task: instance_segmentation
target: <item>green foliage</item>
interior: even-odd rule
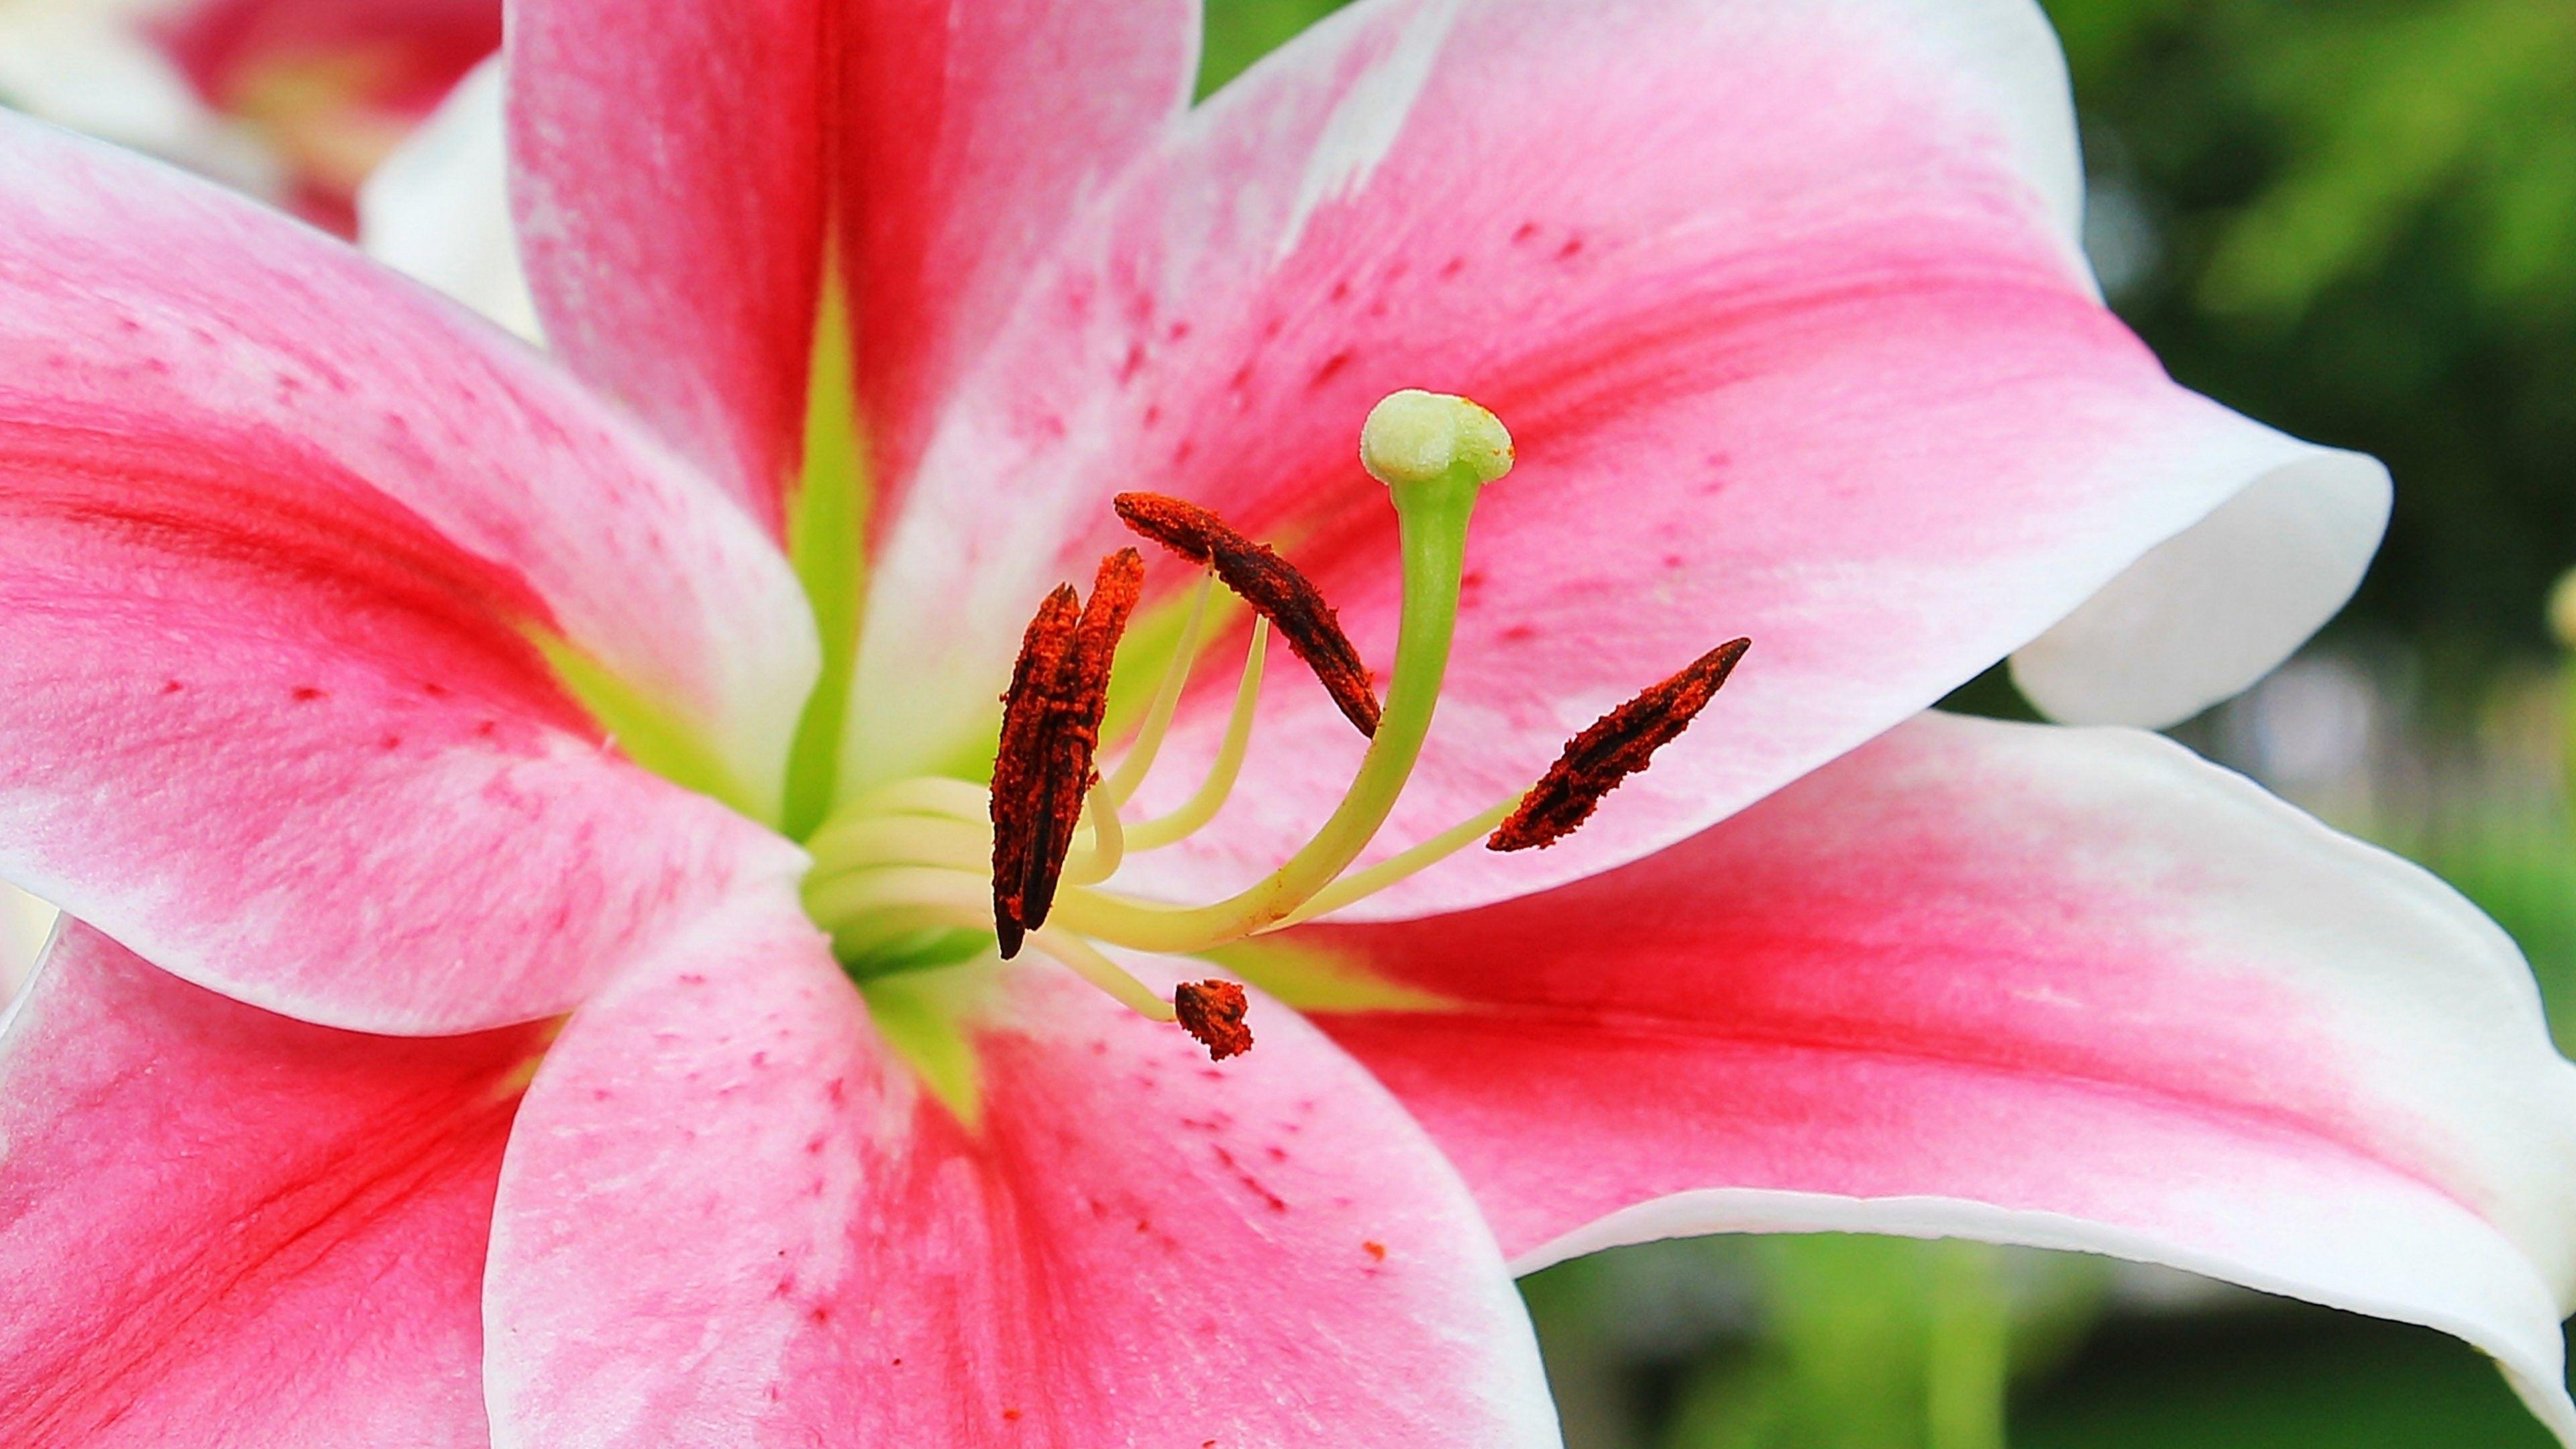
[[[1713,1359],[1689,1383],[1664,1442],[1674,1449],[2003,1449],[2003,1394],[2009,1371],[2012,1307],[1995,1250],[1978,1245],[1839,1235],[1754,1240],[1750,1245],[1763,1282],[1764,1345],[1750,1356]]]
[[[2115,301],[2182,381],[2288,430],[2381,455],[2399,478],[2398,509],[2386,548],[2351,617],[2445,651],[2528,651],[2539,645],[2540,602],[2554,576],[2576,556],[2576,137],[2576,6],[2553,0],[2048,0],[2069,54],[2097,194],[2142,223],[2151,264]]]
[[[2218,1318],[2202,1317],[2136,1324],[2104,1337],[2085,1363],[2018,1408],[2014,1418],[2014,1449],[2495,1449],[2549,1449],[2553,1439],[2521,1406],[2490,1364],[2474,1351],[2433,1332],[2282,1305]]]
[[[1339,7],[1345,0],[1209,0],[1206,10],[1206,38],[1199,89],[1203,95],[1214,90],[1317,19]]]

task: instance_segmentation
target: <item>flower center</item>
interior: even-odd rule
[[[1362,430],[1361,462],[1387,489],[1397,513],[1403,585],[1396,648],[1382,707],[1358,655],[1315,586],[1279,556],[1193,504],[1151,494],[1122,494],[1116,511],[1135,533],[1207,569],[1171,662],[1124,757],[1104,776],[1095,767],[1111,657],[1142,588],[1143,560],[1130,548],[1103,559],[1087,601],[1068,583],[1046,598],[1028,629],[1005,702],[991,787],[938,777],[900,780],[852,800],[812,834],[805,904],[861,979],[1033,948],[1153,1019],[1179,1022],[1219,1060],[1250,1047],[1244,992],[1230,981],[1185,983],[1167,1002],[1109,955],[1116,948],[1186,956],[1296,924],[1363,899],[1481,840],[1497,851],[1548,846],[1581,823],[1600,799],[1704,708],[1747,645],[1726,644],[1584,731],[1537,785],[1374,865],[1352,868],[1386,823],[1421,757],[1451,655],[1470,517],[1482,490],[1512,469],[1512,440],[1493,414],[1465,399],[1408,390],[1381,401]],[[1139,899],[1112,888],[1130,858],[1186,840],[1214,818],[1239,783],[1271,635],[1282,636],[1370,745],[1336,809],[1312,837],[1260,880],[1226,899],[1185,907]],[[1223,741],[1196,792],[1168,814],[1130,821],[1124,811],[1152,769],[1198,655],[1210,592],[1222,583],[1258,614]]]

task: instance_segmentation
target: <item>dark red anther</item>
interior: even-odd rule
[[[1152,493],[1127,492],[1113,499],[1118,516],[1135,532],[1192,561],[1212,568],[1229,588],[1270,621],[1321,682],[1345,717],[1365,736],[1373,737],[1382,713],[1367,670],[1317,586],[1273,550],[1248,538],[1208,510],[1178,499]]]
[[[1177,1022],[1207,1049],[1212,1061],[1220,1061],[1249,1051],[1254,1039],[1245,1022],[1248,1005],[1246,993],[1239,984],[1220,979],[1180,984],[1174,992],[1174,1005]]]
[[[1114,653],[1141,592],[1144,564],[1135,549],[1123,549],[1101,561],[1089,603],[1079,605],[1072,585],[1061,586],[1045,600],[1029,627],[1007,693],[992,783],[993,877],[996,935],[1004,960],[1016,956],[1027,932],[1042,926],[1049,913],[1085,798],[1097,779],[1093,765]]]
[[[1548,847],[1583,824],[1604,797],[1630,775],[1645,770],[1654,752],[1680,735],[1715,696],[1750,645],[1750,639],[1737,639],[1708,652],[1689,666],[1609,713],[1570,741],[1559,758],[1487,841],[1488,849],[1504,852]]]

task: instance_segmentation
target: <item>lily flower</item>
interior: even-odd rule
[[[1361,0],[1193,110],[1197,0],[957,4],[519,0],[508,60],[517,219],[550,356],[254,205],[85,140],[0,123],[0,871],[70,914],[0,1046],[0,1441],[35,1444],[1547,1446],[1558,1433],[1512,1273],[1602,1246],[1688,1232],[1835,1229],[1975,1237],[2150,1259],[2455,1333],[2495,1356],[2551,1428],[2576,1440],[2557,1327],[2576,1283],[2576,1087],[2512,943],[2443,885],[2143,733],[2249,683],[2342,603],[2379,537],[2388,482],[2375,462],[2287,439],[2178,388],[2100,304],[2075,245],[2080,173],[2061,60],[2037,8],[2007,0]],[[1926,712],[1999,658],[2064,728]]]
[[[355,229],[355,193],[367,176],[502,39],[499,0],[0,0],[0,103],[166,157],[276,202],[344,235]]]

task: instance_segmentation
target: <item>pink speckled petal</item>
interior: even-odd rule
[[[2551,1048],[2530,973],[2505,935],[2427,873],[2324,827],[2155,736],[1926,716],[1679,847],[1589,882],[1451,917],[1299,931],[1290,943],[1459,1005],[1454,1011],[1335,1013],[1317,1019],[1406,1102],[1465,1173],[1521,1267],[1625,1241],[1693,1232],[1823,1229],[1966,1235],[2168,1262],[2266,1289],[2449,1330],[2496,1356],[2553,1429],[2576,1431],[2562,1385],[2559,1319],[2576,1290],[2576,1071]]]
[[[481,1389],[479,1295],[494,1188],[523,1073],[542,1044],[542,1027],[431,1041],[373,1038],[305,1025],[223,999],[159,971],[84,927],[67,924],[0,1043],[0,1443],[39,1449],[349,1449],[477,1449],[488,1442]]]
[[[999,322],[1038,248],[1187,101],[1197,53],[1198,0],[663,0],[519,0],[512,34],[513,156],[522,239],[547,334],[580,372],[626,400],[729,485],[757,518],[778,529],[799,463],[827,233],[836,230],[855,321],[862,434],[876,449],[881,494],[891,496],[918,447],[926,410]]]
[[[777,837],[622,760],[556,682],[528,635],[557,632],[659,701],[747,781],[776,785],[816,654],[810,617],[784,560],[724,499],[522,346],[305,228],[160,167],[0,113],[0,485],[0,872],[172,971],[261,1006],[348,1029],[438,1033],[559,1013],[646,941],[745,877],[793,875],[802,858]]]
[[[1383,0],[1342,11],[1192,116],[1066,244],[941,429],[877,579],[853,725],[861,759],[888,775],[952,757],[979,732],[1036,599],[1117,541],[1108,496],[1142,487],[1203,501],[1307,566],[1381,676],[1392,659],[1398,567],[1387,498],[1356,466],[1354,444],[1370,404],[1400,386],[1464,393],[1496,409],[1519,441],[1519,470],[1486,492],[1472,541],[1451,691],[1387,846],[1428,836],[1529,784],[1577,729],[1719,642],[1749,634],[1754,649],[1708,716],[1572,840],[1539,856],[1463,856],[1354,909],[1378,917],[1457,908],[1582,877],[1677,841],[1899,722],[2081,608],[2163,543],[2222,510],[2232,546],[2179,550],[2057,644],[2059,662],[2107,660],[2143,706],[2190,708],[2251,681],[2341,603],[2376,542],[2388,488],[2375,462],[2299,445],[2180,389],[2095,297],[2072,240],[2079,190],[2063,73],[2042,16],[2021,0],[1699,4],[1672,0]],[[1207,833],[1135,867],[1126,882],[1161,898],[1203,897],[1256,879],[1326,814],[1362,745],[1301,670],[1274,670],[1242,794]],[[1148,808],[1186,792],[1222,730],[1222,678],[1195,695]]]
[[[863,1004],[807,928],[784,916],[696,939],[619,983],[576,1015],[538,1078],[504,1172],[487,1304],[496,1442],[504,1446],[863,1445],[1075,1449],[1131,1444],[1538,1449],[1558,1443],[1532,1338],[1488,1231],[1452,1172],[1380,1088],[1292,1013],[1257,1000],[1252,1053],[1216,1067],[1176,1028],[1147,1022],[1053,968],[994,969],[968,1028],[983,1080],[980,1126],[965,1129],[884,1045]]]

